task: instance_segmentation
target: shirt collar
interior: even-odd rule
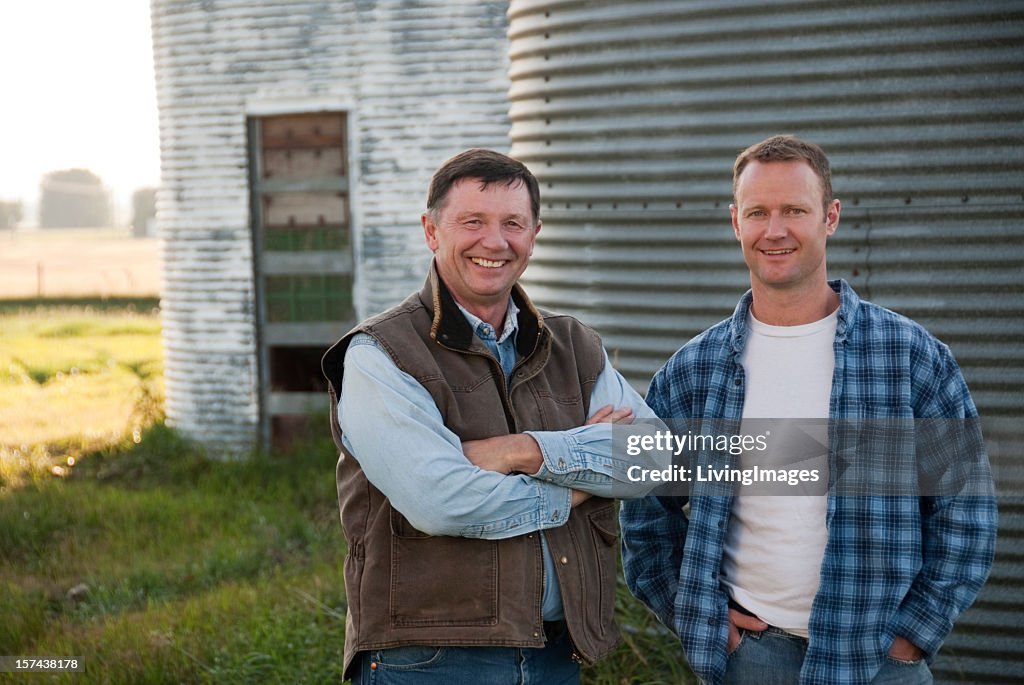
[[[518,317],[519,309],[510,295],[503,329],[500,334],[496,336],[496,342],[500,344],[518,331]],[[491,338],[496,335],[492,326],[470,312],[460,304],[456,302],[458,307],[478,337],[485,338]]]
[[[837,320],[836,341],[843,342],[854,322],[860,301],[856,293],[843,278],[838,280],[828,281],[828,285],[840,295],[840,303]],[[744,347],[747,328],[746,322],[752,302],[752,291],[748,290],[739,301],[731,318],[729,328],[732,347],[736,354],[741,353]]]

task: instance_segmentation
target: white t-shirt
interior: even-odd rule
[[[734,600],[764,621],[789,632],[807,637],[811,605],[819,587],[820,568],[827,539],[825,495],[740,495],[734,499],[723,560],[723,580]],[[740,359],[746,378],[742,435],[761,433],[765,422],[752,419],[827,419],[834,366],[833,345],[839,311],[821,320],[800,326],[773,326],[762,323],[749,314],[747,343]],[[785,453],[785,437],[776,435],[769,439],[769,453],[748,452],[742,457],[744,469],[758,463],[769,468],[782,463],[800,468],[818,469],[827,483],[827,437],[822,435],[822,452],[795,465]]]

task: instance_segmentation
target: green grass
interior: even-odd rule
[[[623,644],[608,657],[593,667],[583,670],[582,683],[589,685],[660,685],[697,683],[696,679],[685,662],[678,639],[669,633],[638,600],[632,597],[619,574],[620,578],[617,588],[616,617],[624,638]]]
[[[345,597],[339,575],[345,547],[337,520],[333,478],[334,446],[322,442],[285,455],[229,462],[212,460],[159,423],[146,431],[137,445],[133,440],[83,457],[70,477],[33,480],[0,496],[0,548],[5,550],[0,572],[0,653],[15,655],[47,654],[83,657],[87,670],[65,682],[172,683],[339,682],[344,626]]]
[[[103,297],[69,297],[42,298],[6,298],[0,299],[0,314],[14,314],[38,309],[48,311],[57,308],[70,308],[87,310],[95,312],[136,313],[144,313],[151,312],[159,307],[159,297],[129,297],[125,296]]]
[[[141,430],[147,421],[157,420],[162,406],[163,376],[159,317],[152,308],[140,309],[136,300],[115,309],[100,301],[84,300],[73,307],[63,300],[55,304],[22,303],[18,308],[0,306],[0,459],[7,463],[32,453],[40,463],[46,460],[42,453],[58,461],[118,440],[127,429]],[[0,464],[0,487],[4,482],[6,469]]]
[[[281,453],[228,461],[215,459],[162,424],[158,318],[123,310],[91,310],[63,305],[55,308],[28,307],[0,314],[0,351],[21,368],[0,379],[0,425],[18,426],[19,402],[38,401],[40,393],[60,403],[59,387],[86,393],[93,385],[67,386],[76,379],[87,378],[111,393],[89,396],[94,411],[82,414],[69,399],[61,412],[47,411],[34,441],[0,442],[0,654],[78,656],[84,660],[85,673],[36,677],[57,683],[340,683],[346,602],[341,572],[346,547],[338,520],[334,480],[335,450],[328,436]],[[693,682],[676,643],[619,583],[618,614],[627,642],[598,666],[585,669],[583,681],[589,685]],[[98,421],[117,428],[88,438],[83,420]],[[0,683],[26,681],[27,677],[0,673]]]

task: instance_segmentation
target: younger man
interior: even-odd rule
[[[919,491],[901,496],[869,492],[784,496],[719,495],[657,496],[622,503],[625,578],[631,590],[679,636],[691,667],[705,683],[931,683],[929,665],[959,614],[972,603],[991,567],[996,531],[996,513],[990,471],[978,440],[971,453],[955,456],[971,466],[971,494]],[[977,413],[958,366],[948,348],[911,320],[862,300],[845,281],[826,280],[826,243],[838,226],[841,201],[833,198],[829,162],[820,147],[789,136],[774,136],[741,152],[734,165],[732,225],[750,273],[751,289],[741,299],[733,315],[684,345],[654,377],[646,401],[661,418],[740,421],[763,419],[823,419],[833,428],[825,460],[833,478],[841,477],[836,440],[842,422],[866,420],[951,420],[959,426],[976,422]],[[878,455],[854,454],[855,462]]]

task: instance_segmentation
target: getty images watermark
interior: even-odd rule
[[[978,419],[767,419],[735,420],[688,420],[646,421],[613,427],[614,445],[612,463],[621,495],[634,496],[638,493],[681,496],[754,495],[784,495],[907,496],[985,494],[990,470]]]

